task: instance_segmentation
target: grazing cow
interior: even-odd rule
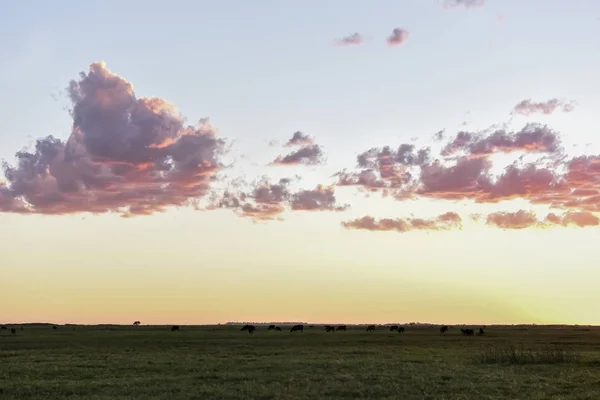
[[[367,332],[374,331],[375,331],[375,325],[370,325],[368,326],[367,326],[366,330]]]
[[[1,325],[0,330],[6,330],[9,329],[5,326],[2,326]]]
[[[341,325],[337,327],[336,330],[337,331],[346,331],[347,329],[346,325]]]
[[[405,327],[401,326],[400,328],[399,326],[398,332],[400,333],[404,333],[405,331]]]
[[[281,331],[283,330],[279,327],[276,327],[275,330],[277,331]]]
[[[16,334],[16,330],[17,329],[11,328],[10,332],[12,333],[10,334],[14,334],[12,335]]]
[[[252,334],[256,329],[254,325],[246,324],[248,325],[244,325],[241,329],[241,331],[248,331],[249,334]]]
[[[301,325],[294,325],[290,330],[290,332],[295,332],[300,331],[298,332],[303,332],[304,326],[300,324]]]
[[[333,332],[335,331],[335,327],[334,326],[326,325],[325,324],[325,328],[326,332]]]
[[[174,331],[179,331],[180,329],[180,327],[178,326],[172,326],[171,329],[172,333]]]
[[[390,326],[389,330],[391,331],[389,332],[398,331],[399,329],[400,328],[396,325],[392,325],[394,326]]]
[[[484,335],[484,331],[483,328],[480,328],[479,331],[479,335]]]
[[[314,325],[310,325],[309,328],[314,328]]]
[[[448,326],[444,325],[440,327],[440,333],[443,334],[447,332],[448,330]]]
[[[466,336],[473,336],[474,334],[474,330],[472,329],[461,329],[462,334]]]
[[[53,330],[57,330],[58,328],[58,326],[54,325],[53,328]]]
[[[277,329],[276,328],[276,326],[274,325],[269,325],[268,329],[269,331]]]

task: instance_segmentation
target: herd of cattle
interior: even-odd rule
[[[324,327],[326,332],[347,331],[347,325],[340,325],[336,327],[331,325],[325,325]],[[242,332],[246,331],[250,334],[254,333],[257,327],[251,324],[246,324],[241,329]],[[403,326],[393,325],[389,327],[389,331],[392,332],[405,333],[405,327]],[[471,336],[475,335],[475,330],[470,328],[464,329],[460,328],[461,332],[464,336]],[[300,324],[299,325],[295,325],[290,328],[290,332],[304,332],[304,325]],[[267,329],[269,331],[282,331],[282,328],[274,325],[269,325]],[[441,334],[448,332],[449,328],[447,325],[442,325],[439,330]],[[367,332],[372,332],[376,330],[376,325],[369,325],[365,328]],[[479,328],[478,335],[484,335],[484,331],[483,328]],[[179,326],[171,328],[173,330],[178,330]],[[312,324],[309,328],[315,328]]]
[[[324,327],[326,332],[347,331],[347,325],[340,325],[336,327],[331,325],[325,325]],[[389,331],[392,332],[404,333],[406,331],[404,326],[393,325],[389,327]],[[257,328],[251,324],[246,324],[241,329],[242,332],[246,331],[251,335]],[[460,328],[461,332],[464,336],[475,336],[475,330],[470,328],[464,329]],[[289,332],[304,332],[304,324],[299,324],[291,327]],[[281,327],[274,325],[269,325],[267,329],[269,331],[282,331]],[[439,330],[441,334],[448,332],[449,328],[447,325],[442,325]],[[365,328],[367,332],[372,332],[376,330],[376,325],[369,325]],[[178,331],[181,329],[178,325],[171,326],[171,331]],[[483,335],[484,332],[483,328],[479,328],[478,335]],[[16,332],[16,328],[11,328],[10,333],[14,335]],[[8,330],[8,326],[1,326],[0,330]],[[55,330],[59,328],[56,325],[52,327]],[[134,323],[135,327],[139,325],[139,323]],[[310,325],[309,328],[314,328],[314,325]],[[20,330],[24,330],[22,326]]]

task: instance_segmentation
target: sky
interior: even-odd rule
[[[600,231],[600,147],[599,134],[600,2],[593,0],[382,0],[375,3],[360,1],[155,1],[24,1],[11,3],[0,16],[0,286],[0,320],[5,322],[199,324],[233,321],[306,321],[316,323],[378,323],[415,321],[456,324],[535,323],[600,324],[600,256],[596,250]]]

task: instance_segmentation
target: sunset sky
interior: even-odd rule
[[[437,323],[541,323],[600,324],[600,76],[600,2],[595,0],[363,0],[159,1],[98,2],[25,0],[11,4],[0,13],[0,190],[0,322],[5,322],[197,324],[237,321],[290,321],[372,323],[419,321]]]

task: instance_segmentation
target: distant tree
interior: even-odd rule
[[[140,321],[136,321],[132,324],[135,326],[138,326],[142,323]]]

